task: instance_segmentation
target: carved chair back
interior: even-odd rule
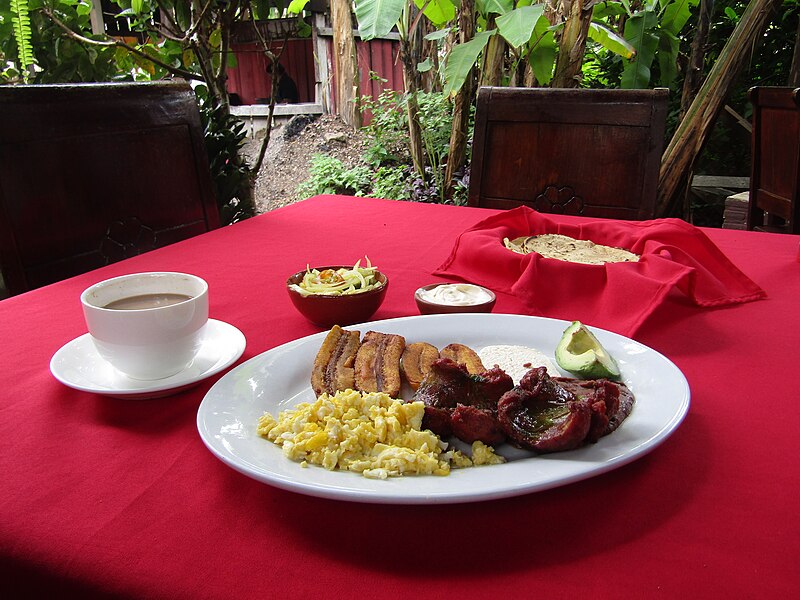
[[[752,154],[748,224],[746,228],[800,234],[800,88],[782,87],[755,87],[750,90],[750,99],[753,107],[752,130]]]
[[[219,219],[196,100],[188,83],[176,81],[145,83],[0,86],[0,264],[8,292],[16,294],[103,266],[219,227]]]
[[[469,191],[469,205],[503,209],[526,205],[542,212],[640,220],[654,217],[659,169],[664,140],[668,90],[605,90],[481,87],[478,94]]]

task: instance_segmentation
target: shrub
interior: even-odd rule
[[[315,154],[312,158],[309,179],[298,187],[298,194],[302,197],[307,197],[319,194],[339,194],[362,195],[369,190],[372,176],[368,166],[361,166],[351,169],[347,169],[342,161],[334,157],[322,154]]]

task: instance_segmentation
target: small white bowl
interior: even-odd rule
[[[492,311],[496,302],[496,297],[495,293],[484,287],[471,284],[459,284],[437,283],[420,287],[415,292],[414,297],[418,308],[421,314],[438,314],[461,313],[486,313]],[[422,292],[429,291],[443,285],[469,285],[473,287],[478,288],[484,292],[489,296],[488,300],[476,304],[462,305],[440,303],[427,300],[421,297]]]

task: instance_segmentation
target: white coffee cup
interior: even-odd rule
[[[197,354],[203,342],[204,329],[208,321],[208,285],[203,279],[190,274],[170,272],[147,272],[127,275],[100,282],[86,289],[81,295],[83,311],[89,333],[100,356],[121,372],[134,379],[147,380],[162,379],[176,374],[188,366]]]

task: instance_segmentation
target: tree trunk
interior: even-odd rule
[[[474,94],[473,73],[471,69],[462,87],[456,95],[454,102],[454,109],[447,163],[444,182],[448,189],[447,194],[448,198],[452,195],[453,181],[456,171],[462,167],[466,158],[467,133],[468,129],[470,110]],[[462,0],[458,15],[459,31],[459,43],[469,42],[474,36],[475,30],[475,0]]]
[[[662,217],[672,215],[681,202],[681,191],[685,186],[693,166],[734,83],[741,66],[746,64],[748,55],[783,0],[751,0],[740,20],[683,119],[679,124],[662,158],[659,181],[659,194],[655,214]]]
[[[419,117],[419,108],[417,98],[417,94],[420,89],[421,77],[415,66],[421,61],[422,43],[421,36],[416,35],[417,32],[410,30],[418,10],[412,2],[402,13],[404,35],[401,34],[400,45],[400,57],[403,67],[404,86],[407,95],[406,109],[409,131],[409,150],[414,167],[417,173],[424,179],[425,175],[425,154]]]
[[[427,34],[437,30],[429,19],[421,19],[418,26],[417,34],[422,41],[422,46],[421,57],[430,60],[432,67],[427,71],[420,74],[421,78],[421,89],[427,92],[442,92],[442,84],[441,79],[438,75],[439,69],[438,42],[434,40],[430,41],[424,39]]]
[[[335,94],[337,111],[341,119],[347,124],[358,129],[361,125],[361,117],[359,101],[359,78],[355,43],[352,26],[352,18],[351,5],[348,0],[330,0],[333,31],[334,65],[336,79]]]
[[[409,131],[409,150],[415,170],[424,178],[425,157],[419,115],[419,108],[417,98],[418,87],[415,72],[415,63],[411,63],[406,56],[409,51],[409,41],[402,38],[400,42],[403,67],[403,74],[405,90],[408,96],[406,102],[406,109]]]
[[[489,40],[485,50],[480,82],[480,86],[496,86],[501,85],[503,73],[503,63],[506,45],[505,40],[499,35],[494,35]],[[495,15],[491,14],[487,20],[486,27],[487,31],[496,28],[495,19]]]
[[[529,61],[526,59],[524,71],[522,79],[522,87],[538,87],[538,82]]]
[[[563,0],[563,11],[566,18],[564,29],[561,36],[552,87],[563,88],[573,88],[578,87],[585,48],[593,12],[594,0]]]
[[[697,94],[703,79],[706,50],[708,39],[710,21],[714,8],[714,0],[701,0],[697,27],[691,45],[691,52],[682,92],[680,116],[681,120]]]

